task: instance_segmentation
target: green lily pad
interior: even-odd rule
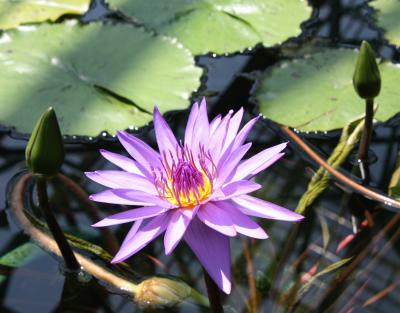
[[[114,134],[118,130],[146,125],[152,118],[151,112],[155,104],[162,111],[181,109],[188,107],[190,94],[199,87],[202,70],[195,66],[193,57],[190,52],[168,38],[161,38],[140,28],[129,25],[114,25],[94,23],[85,26],[69,23],[54,25],[42,25],[23,32],[17,30],[6,32],[0,39],[0,125],[14,127],[21,133],[30,133],[39,117],[49,106],[53,106],[57,114],[63,135],[95,136],[104,131]]]
[[[240,51],[260,43],[266,46],[273,46],[301,33],[300,24],[310,17],[311,10],[306,1],[300,0],[214,0],[153,0],[149,1],[137,0],[108,0],[112,9],[117,9],[134,20],[169,36],[175,37],[196,55],[211,52],[219,54]]]
[[[282,124],[296,128],[303,131],[326,131],[341,128],[348,124],[365,112],[365,102],[357,96],[352,84],[352,77],[357,56],[357,51],[346,49],[325,49],[319,52],[314,53],[303,58],[283,62],[266,71],[257,83],[253,97],[259,105],[260,112],[268,118]],[[380,68],[382,80],[382,88],[380,94],[376,100],[378,107],[375,118],[380,121],[386,121],[400,111],[399,101],[400,93],[398,86],[400,79],[400,67],[391,63],[380,63]]]
[[[42,22],[45,21],[54,21],[63,15],[70,14],[79,15],[84,13],[88,10],[91,0],[53,0],[49,1],[37,0],[2,0],[0,3],[0,29],[7,29],[14,28],[22,24]]]
[[[389,41],[395,45],[400,46],[400,24],[399,20],[400,12],[400,2],[397,0],[378,0],[370,2],[368,4],[376,10],[374,16],[378,26],[382,28],[385,32],[385,36]]]

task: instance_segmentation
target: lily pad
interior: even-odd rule
[[[400,46],[400,24],[399,20],[400,12],[400,2],[397,0],[378,0],[370,2],[368,4],[376,10],[374,16],[378,26],[382,28],[385,32],[385,36],[389,41],[395,45]]]
[[[14,0],[2,0],[0,3],[0,29],[7,29],[14,28],[22,24],[42,22],[45,21],[55,21],[60,17],[67,14],[79,15],[84,13],[88,10],[91,0],[22,0],[18,1]]]
[[[218,54],[229,53],[243,50],[261,43],[265,46],[273,46],[301,33],[300,24],[310,17],[311,9],[304,0],[214,0],[154,0],[150,1],[136,0],[108,0],[112,9],[117,9],[134,20],[156,30],[160,33],[175,37],[196,55],[211,52]]]
[[[191,53],[168,38],[162,38],[144,30],[130,25],[115,25],[95,23],[84,26],[69,24],[43,25],[24,31],[15,30],[4,33],[0,40],[0,122],[3,126],[14,127],[21,133],[30,133],[39,117],[49,106],[53,106],[57,114],[63,134],[95,136],[104,131],[114,134],[117,130],[143,126],[152,120],[151,110],[156,103],[161,111],[181,109],[188,107],[190,94],[199,87],[202,70],[195,66]]]
[[[257,83],[254,92],[254,99],[259,105],[260,112],[268,118],[282,124],[296,128],[303,131],[325,131],[342,128],[365,112],[365,102],[357,96],[352,84],[352,77],[357,56],[357,51],[348,49],[331,49],[327,48],[302,58],[283,62],[266,71]],[[400,69],[397,65],[385,62],[379,65],[382,78],[382,88],[380,94],[376,100],[378,107],[375,118],[380,121],[386,121],[400,111],[399,101],[400,93],[398,86],[400,79]]]

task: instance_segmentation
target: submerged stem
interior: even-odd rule
[[[80,265],[76,259],[55,217],[54,214],[49,205],[48,197],[47,192],[47,185],[46,178],[42,177],[38,177],[36,182],[37,186],[37,190],[39,205],[43,213],[49,229],[55,240],[65,262],[67,268],[72,271],[79,271]]]
[[[207,291],[208,296],[210,304],[210,308],[212,313],[223,313],[223,309],[221,301],[220,292],[219,288],[209,275],[205,269],[203,267],[203,273]]]

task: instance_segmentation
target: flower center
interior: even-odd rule
[[[205,153],[204,149],[200,149],[198,156],[198,162],[195,162],[191,151],[186,147],[178,146],[176,152],[176,157],[164,153],[161,160],[164,170],[159,169],[155,175],[155,184],[158,191],[159,195],[171,203],[179,207],[192,208],[208,198],[212,192],[213,188],[214,167],[209,153]],[[210,167],[211,171],[207,168]]]

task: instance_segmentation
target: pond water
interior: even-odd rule
[[[224,298],[225,312],[400,312],[400,247],[397,233],[399,222],[386,232],[382,229],[399,216],[380,205],[357,194],[335,181],[331,181],[328,188],[308,210],[304,221],[299,224],[276,221],[258,220],[271,239],[254,241],[238,237],[231,241],[232,256],[233,292]],[[30,256],[22,267],[0,266],[1,312],[25,313],[30,312],[98,312],[111,313],[142,312],[141,308],[121,292],[93,279],[86,282],[79,282],[64,271],[59,259],[39,249],[31,248]],[[267,49],[259,47],[254,50],[228,57],[203,56],[196,60],[208,70],[203,92],[208,98],[208,111],[211,116],[244,106],[246,121],[258,110],[249,99],[253,82],[250,76],[282,60],[280,48]],[[370,14],[363,1],[314,1],[313,19],[304,25],[302,36],[287,43],[285,47],[295,50],[302,42],[329,39],[341,45],[358,45],[360,40],[367,39],[378,48],[382,56],[398,61],[398,52],[384,41],[380,32],[365,21],[365,15]],[[291,143],[284,158],[256,179],[264,186],[256,196],[294,210],[317,167],[296,144]],[[25,169],[24,152],[26,142],[17,135],[2,134],[0,140],[0,256],[29,242],[29,238],[23,234],[9,210],[6,197],[14,176]],[[137,280],[156,275],[170,275],[179,277],[201,293],[206,294],[201,267],[186,245],[181,243],[172,255],[166,257],[160,238],[126,262],[133,268]],[[74,180],[90,194],[103,189],[83,176],[84,171],[112,168],[98,153],[99,147],[122,153],[121,145],[112,138],[79,138],[77,142],[68,144],[63,173]],[[400,140],[399,119],[394,117],[390,122],[376,126],[371,149],[371,186],[385,193],[396,162]],[[91,227],[92,221],[83,204],[60,184],[54,183],[51,189],[51,202],[58,215],[60,223],[68,233],[76,234],[100,246],[104,243],[99,232]],[[288,139],[277,125],[266,119],[257,124],[249,139],[253,144],[250,154]],[[305,141],[326,159],[338,141],[340,132],[333,132],[326,134],[301,134]],[[82,21],[107,18],[116,19],[101,1],[96,1]],[[166,113],[167,119],[175,133],[182,135],[188,111]],[[183,304],[177,307],[154,309],[161,312],[209,312],[207,308],[190,304]],[[348,276],[338,280],[338,270],[315,275],[330,265],[350,257],[354,258],[340,268],[341,275],[348,270]],[[146,142],[155,145],[154,132],[150,126],[136,132]],[[123,225],[111,228],[120,243],[130,227]],[[98,205],[104,215],[118,211],[118,206]],[[372,216],[373,225],[362,227],[365,216]],[[346,162],[341,168],[350,176],[352,164]],[[339,249],[354,231],[358,234],[344,247]],[[315,282],[307,289],[302,289],[311,279]]]

